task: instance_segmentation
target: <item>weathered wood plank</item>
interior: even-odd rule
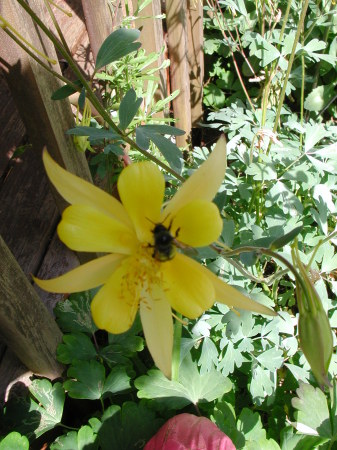
[[[93,53],[95,62],[96,60],[98,51],[104,40],[112,33],[113,29],[112,18],[110,9],[106,0],[96,0],[93,2],[90,0],[82,0],[82,5],[87,29],[89,36],[91,49]]]
[[[5,177],[5,176],[9,161],[13,154],[16,147],[20,144],[25,133],[25,128],[17,110],[6,81],[2,73],[0,73],[0,101],[1,105],[0,114],[0,179]]]
[[[3,359],[1,360],[0,371],[0,405],[7,401],[9,396],[15,395],[19,395],[25,389],[29,386],[31,382],[30,378],[33,374],[33,372],[28,370],[27,368],[16,356],[9,348],[7,348],[4,355]]]
[[[59,215],[54,199],[51,194],[48,181],[44,169],[40,152],[29,148],[20,158],[16,159],[0,189],[0,233],[19,264],[27,275],[36,272],[39,267],[55,230]]]
[[[142,46],[146,51],[147,56],[148,55],[153,52],[160,52],[162,48],[165,44],[164,39],[162,19],[156,18],[155,17],[161,14],[161,0],[151,0],[153,1],[149,4],[141,11],[140,16],[135,22],[135,26],[141,30],[140,39]],[[167,97],[167,73],[166,69],[162,69],[154,75],[158,77],[158,88],[155,94],[155,101],[161,100]],[[157,61],[153,62],[151,67],[159,67],[163,62],[165,58],[164,54],[161,54]],[[139,0],[133,0],[133,5],[135,9]],[[155,115],[157,117],[164,117],[163,113]]]
[[[62,334],[46,308],[38,297],[35,291],[1,237],[0,238],[0,333],[3,340],[26,366],[35,373],[51,378],[55,378],[61,375],[63,368],[56,360],[56,348],[62,338]]]
[[[203,116],[202,100],[203,94],[204,65],[203,42],[203,5],[201,1],[187,0],[187,24],[188,38],[187,53],[190,71],[189,77],[190,81],[191,109],[191,120],[194,127],[202,120]]]
[[[86,179],[91,180],[89,169],[84,155],[77,151],[71,137],[66,135],[65,131],[74,126],[74,119],[68,99],[57,101],[51,100],[51,94],[63,84],[51,74],[45,70],[32,58],[23,51],[0,28],[0,37],[3,44],[0,50],[1,56],[5,62],[2,66],[13,95],[27,130],[30,140],[36,149],[40,149],[46,145],[52,156],[69,170]],[[49,40],[41,32],[37,34],[36,27],[27,13],[15,2],[0,3],[1,14],[20,31],[29,42],[33,43],[35,47],[57,61],[55,49]],[[43,0],[29,0],[29,5],[43,20],[47,15]],[[60,73],[60,68],[58,64],[52,66],[52,69]]]
[[[171,62],[170,69],[170,81],[172,91],[179,89],[180,93],[173,101],[174,118],[177,119],[177,126],[182,129],[187,133],[182,136],[177,136],[176,140],[178,147],[188,147],[191,141],[191,131],[192,127],[191,120],[191,102],[189,68],[187,53],[187,30],[186,7],[186,1],[176,0],[171,0],[166,2],[166,16],[168,39],[168,44],[169,58]]]
[[[49,279],[63,274],[79,265],[79,261],[74,252],[67,248],[59,239],[56,233],[55,233],[38,272],[37,273],[37,277],[43,279]],[[64,298],[64,294],[57,294],[51,293],[41,290],[38,286],[34,284],[34,287],[38,294],[50,313],[52,313],[56,303]]]

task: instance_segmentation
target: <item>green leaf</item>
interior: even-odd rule
[[[281,446],[282,450],[312,450],[318,448],[320,444],[324,442],[324,439],[316,436],[309,436],[297,434],[294,433],[294,427],[286,427],[281,430]]]
[[[253,179],[259,181],[275,180],[277,177],[277,173],[275,167],[273,163],[252,163],[247,167],[246,172],[246,174],[249,175],[253,176]]]
[[[325,273],[329,273],[336,269],[337,267],[337,252],[335,255],[335,252],[334,247],[328,242],[322,245],[324,245],[324,250],[322,263],[321,268],[321,272]]]
[[[256,358],[259,363],[265,368],[271,371],[277,370],[278,369],[282,366],[284,359],[282,356],[283,354],[282,350],[273,347],[259,354]]]
[[[245,444],[244,449],[251,450],[255,449],[264,450],[279,450],[280,448],[276,442],[272,439],[266,439],[266,431],[263,429],[261,419],[257,412],[253,412],[247,408],[243,408],[238,419],[237,427],[239,431],[244,435],[245,440]]]
[[[225,393],[231,391],[231,382],[219,372],[214,369],[210,372],[202,375],[198,372],[197,364],[192,361],[189,354],[183,361],[180,367],[179,374],[179,381],[174,381],[168,380],[159,370],[150,370],[147,375],[139,377],[135,381],[135,385],[139,391],[138,398],[160,399],[160,403],[170,409],[180,409],[191,403],[196,404],[199,402],[210,402],[221,396]]]
[[[269,370],[263,368],[263,367],[256,365],[252,371],[252,378],[250,387],[250,391],[255,403],[259,405],[262,404],[265,398],[272,395],[276,387],[275,384],[275,374]]]
[[[143,402],[139,404],[132,402],[127,402],[123,404],[122,409],[118,406],[114,405],[110,406],[104,413],[102,417],[102,423],[98,430],[98,441],[99,445],[102,450],[115,450],[143,448],[144,443],[148,441],[157,431],[164,421],[155,417],[155,413],[147,408]]]
[[[95,70],[96,71],[105,66],[125,56],[134,51],[138,50],[141,45],[139,42],[135,43],[134,41],[138,39],[140,34],[140,30],[132,29],[120,28],[109,35],[105,40],[99,50],[97,56]]]
[[[210,83],[204,86],[204,90],[203,103],[207,106],[209,106],[216,109],[219,109],[224,107],[226,103],[226,97],[222,89],[221,89],[213,83]]]
[[[329,102],[333,98],[334,94],[334,86],[331,84],[327,85],[322,85],[315,88],[309,93],[305,100],[304,104],[304,108],[310,111],[314,111],[318,112],[322,110]]]
[[[58,89],[51,95],[51,99],[54,100],[60,100],[64,99],[68,97],[77,91],[67,84]],[[78,80],[73,83],[79,86],[81,86],[81,82]]]
[[[289,369],[293,376],[294,376],[295,380],[299,381],[308,382],[310,377],[310,373],[309,370],[293,364],[285,363],[284,365]]]
[[[93,344],[88,336],[82,333],[71,333],[73,334],[63,335],[63,343],[59,344],[57,348],[57,359],[62,363],[67,364],[71,364],[75,360],[88,360],[95,359],[97,355],[97,352]]]
[[[276,250],[283,247],[292,241],[293,241],[296,236],[301,233],[302,229],[303,229],[303,225],[301,225],[296,227],[287,233],[280,237],[279,237],[273,241],[270,245],[270,249],[275,250]]]
[[[226,351],[222,359],[217,366],[217,369],[221,371],[224,376],[226,376],[234,372],[235,368],[236,367],[240,368],[244,362],[248,361],[243,355],[241,350],[235,347],[233,343],[229,340],[226,346]],[[223,341],[222,339],[221,342],[222,346],[224,346]]]
[[[316,434],[331,439],[334,435],[330,422],[329,409],[325,395],[319,388],[315,388],[309,384],[304,383],[300,383],[300,387],[296,391],[298,397],[292,399],[292,405],[297,411],[295,413],[296,423],[293,424],[298,431],[305,434]]]
[[[217,365],[218,361],[218,352],[217,348],[211,339],[207,337],[204,337],[202,345],[202,348],[200,358],[198,362],[198,364],[200,367],[200,374],[202,375],[205,373],[209,372],[213,369],[214,365]]]
[[[10,432],[0,443],[0,450],[29,450],[29,442],[26,436],[21,436],[21,434],[17,432]]]
[[[161,135],[163,134],[174,135],[182,135],[186,132],[177,128],[164,125],[145,125],[137,127],[136,132],[136,143],[144,150],[148,150],[151,140],[156,145],[167,161],[172,168],[180,173],[182,169],[182,154],[178,147],[168,139]]]
[[[68,370],[67,374],[69,378],[74,378],[71,380],[64,381],[64,389],[68,392],[70,397],[80,399],[99,400],[102,395],[105,378],[105,369],[103,365],[96,361],[74,361],[73,365]]]
[[[276,204],[283,210],[284,214],[288,214],[293,217],[303,213],[303,207],[300,201],[297,197],[283,182],[277,181],[269,191],[266,196],[266,206],[271,207]]]
[[[86,136],[88,137],[90,141],[96,140],[113,139],[117,139],[121,137],[113,131],[102,128],[98,128],[87,126],[77,126],[77,127],[70,129],[66,131],[66,134],[71,135],[82,136]]]
[[[118,156],[124,156],[124,152],[122,148],[118,145],[114,144],[108,144],[108,145],[104,147],[104,154],[107,154],[112,153]]]
[[[136,93],[133,89],[130,89],[125,95],[122,100],[120,105],[119,112],[119,122],[120,120],[119,126],[124,130],[127,128],[136,114],[142,102],[143,98],[137,98]]]
[[[212,414],[210,418],[218,427],[222,431],[230,438],[235,446],[235,448],[240,449],[244,448],[245,440],[244,435],[237,429],[235,411],[231,404],[223,401],[217,403],[213,410]]]
[[[94,450],[98,449],[98,444],[96,440],[97,435],[90,426],[86,425],[80,428],[78,432],[74,431],[70,431],[65,435],[60,436],[50,445],[50,450]]]
[[[126,390],[130,388],[130,378],[127,374],[124,368],[117,367],[112,369],[105,381],[102,393],[102,395],[107,394],[114,394]]]
[[[76,332],[93,333],[98,330],[92,319],[90,305],[95,290],[72,294],[71,294],[68,299],[58,302],[54,310],[57,323],[63,332]]]
[[[40,414],[40,422],[38,427],[35,431],[36,438],[38,437],[47,431],[53,428],[60,423],[62,418],[65,398],[65,393],[61,383],[51,384],[49,380],[45,379],[35,380],[34,379],[29,389],[31,393],[38,401],[38,403],[32,402],[33,409]]]

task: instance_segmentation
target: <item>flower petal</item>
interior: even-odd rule
[[[172,219],[172,225],[170,230],[173,236],[176,236],[178,240],[185,244],[195,247],[199,247],[208,245],[217,240],[221,232],[223,225],[217,206],[212,202],[201,200],[195,200],[182,207]]]
[[[213,284],[207,275],[205,268],[192,259],[182,254],[177,253],[173,259],[162,264],[162,269],[165,294],[173,309],[179,312],[190,319],[198,318],[203,312],[211,307],[215,300],[215,296]]]
[[[160,212],[164,195],[165,183],[164,176],[154,164],[150,162],[140,162],[129,165],[125,168],[120,175],[118,181],[118,189],[122,202],[130,217],[135,227],[138,238],[141,242],[152,242],[153,238],[151,231],[155,224],[159,223],[160,219]]]
[[[163,373],[167,378],[171,378],[172,357],[173,339],[173,326],[171,306],[165,297],[164,293],[158,289],[158,295],[147,296],[146,299],[140,302],[140,314],[146,341],[147,345],[155,364]],[[152,285],[152,294],[154,293]]]
[[[91,308],[93,319],[97,327],[105,330],[111,333],[116,334],[122,333],[128,330],[133,324],[138,309],[141,287],[139,284],[133,283],[132,277],[133,273],[129,269],[130,265],[134,264],[134,257],[129,257],[124,259],[120,266],[115,270],[110,278],[104,286],[99,291],[94,298],[91,304]]]
[[[62,197],[70,204],[86,204],[93,207],[118,220],[126,225],[131,225],[130,219],[122,204],[116,199],[107,193],[90,183],[65,170],[52,159],[47,151],[43,151],[43,160],[47,174],[50,180]]]
[[[77,251],[99,252],[131,254],[139,245],[133,229],[92,207],[85,205],[72,205],[65,209],[62,215],[62,219],[58,227],[58,233],[61,240],[70,248]]]
[[[210,271],[208,270],[207,272],[210,280],[212,281],[215,291],[215,300],[216,302],[225,304],[230,307],[242,309],[251,311],[260,314],[276,316],[277,314],[276,312],[265,306],[252,300],[243,294],[233,287],[227,284]]]
[[[222,135],[218,141],[214,149],[206,161],[202,163],[200,167],[187,179],[168,203],[164,211],[167,216],[169,214],[174,216],[184,205],[194,200],[199,199],[210,201],[213,199],[220,187],[224,178],[226,169],[226,144],[225,139]]]
[[[47,280],[43,280],[33,277],[34,281],[40,288],[50,292],[63,293],[70,293],[84,291],[101,285],[105,283],[120,264],[125,257],[124,255],[107,255],[91,261],[72,270],[61,276]]]

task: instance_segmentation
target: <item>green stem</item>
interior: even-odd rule
[[[243,246],[229,252],[224,252],[222,253],[224,257],[230,257],[239,255],[241,253],[254,252],[260,255],[266,255],[278,260],[283,264],[291,271],[295,278],[297,283],[299,283],[304,291],[306,287],[305,284],[297,271],[291,263],[281,255],[273,251],[268,248],[260,247],[247,246]]]
[[[69,80],[57,72],[53,70],[47,65],[43,62],[27,47],[18,39],[16,35],[12,33],[9,29],[5,28],[4,30],[9,37],[20,47],[32,58],[39,64],[47,71],[57,78],[59,79],[74,89],[75,91],[78,90],[78,86],[74,84]]]
[[[283,105],[288,81],[291,71],[295,56],[296,49],[300,36],[303,27],[306,14],[308,8],[309,0],[304,0],[304,2],[299,20],[297,29],[292,49],[289,60],[287,69],[280,96],[273,129],[274,134],[278,129],[281,112]]]
[[[175,320],[174,329],[173,351],[172,356],[172,380],[178,381],[179,377],[180,355],[181,344],[182,326],[182,318],[181,314],[177,313],[176,314],[176,315],[178,319]]]

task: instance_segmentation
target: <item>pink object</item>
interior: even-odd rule
[[[217,428],[217,426],[208,419],[204,417],[200,417],[190,414],[185,413],[176,416],[167,421],[145,446],[143,450],[236,450],[230,438]]]

